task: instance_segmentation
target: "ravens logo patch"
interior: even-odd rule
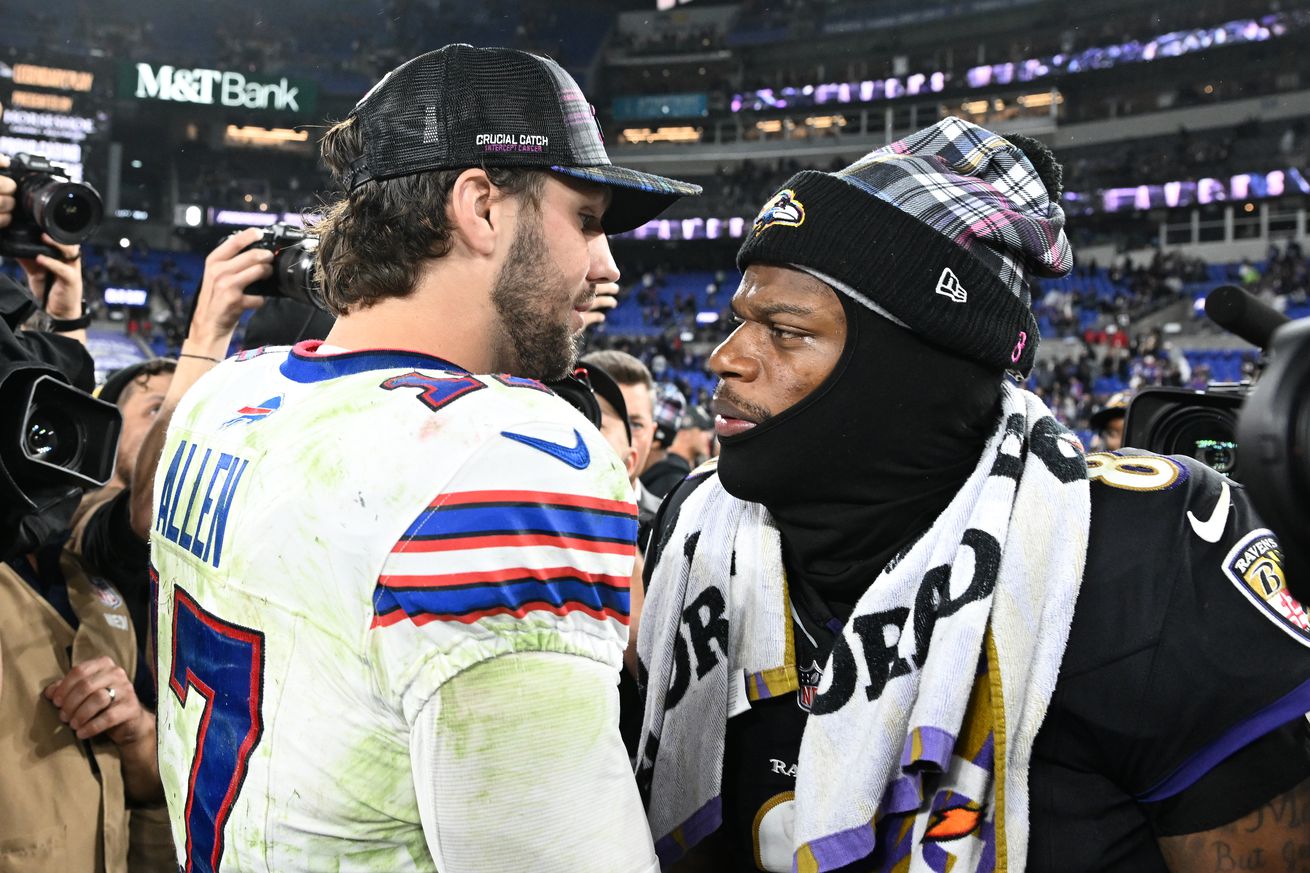
[[[1274,534],[1265,528],[1248,533],[1230,550],[1223,563],[1223,571],[1240,591],[1288,634],[1304,645],[1310,646],[1310,618],[1305,609],[1291,594],[1286,585],[1282,551]]]

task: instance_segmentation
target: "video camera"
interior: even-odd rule
[[[318,245],[318,237],[294,225],[279,222],[263,229],[261,238],[242,250],[265,249],[274,252],[273,274],[270,278],[253,283],[244,290],[246,294],[269,297],[284,297],[323,309],[314,270],[315,253]]]
[[[1258,383],[1213,384],[1204,391],[1158,388],[1141,391],[1129,405],[1124,428],[1124,443],[1162,454],[1181,454],[1195,458],[1245,484],[1261,517],[1278,533],[1290,565],[1296,566],[1300,586],[1292,585],[1292,593],[1304,602],[1310,601],[1310,525],[1310,318],[1293,322],[1235,285],[1217,287],[1206,299],[1206,313],[1217,325],[1263,349],[1269,362]]]
[[[0,232],[0,255],[22,258],[32,258],[42,254],[61,259],[61,252],[42,241],[43,232],[61,244],[73,245],[85,242],[95,231],[103,217],[103,203],[97,191],[91,185],[72,181],[64,168],[53,164],[45,157],[20,153],[13,156],[8,168],[0,169],[0,174],[14,179],[17,184],[16,205],[11,224]]]
[[[70,376],[48,362],[59,356],[39,354],[41,349],[54,350],[54,341],[73,343],[65,338],[44,336],[20,337],[19,327],[38,307],[26,290],[6,279],[0,281],[0,561],[30,551],[62,533],[83,491],[104,485],[112,476],[122,418],[116,406],[96,399],[72,386]]]

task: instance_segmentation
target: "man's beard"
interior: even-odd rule
[[[493,289],[491,298],[503,328],[501,360],[515,362],[512,374],[548,381],[562,378],[572,372],[578,356],[578,344],[569,321],[560,322],[558,315],[548,309],[551,303],[569,295],[561,277],[551,270],[551,261],[543,238],[540,215],[537,210],[527,209],[520,214],[517,234]]]

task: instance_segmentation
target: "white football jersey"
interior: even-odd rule
[[[188,870],[433,870],[411,775],[410,733],[417,713],[447,679],[480,662],[516,651],[578,655],[618,669],[627,640],[636,519],[626,472],[600,434],[570,406],[533,380],[470,374],[425,354],[375,351],[322,355],[310,344],[244,354],[217,367],[188,392],[173,417],[155,482],[151,572],[156,581],[160,768],[181,863]]]

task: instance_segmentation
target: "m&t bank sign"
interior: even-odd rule
[[[119,96],[145,100],[155,100],[253,110],[269,110],[302,114],[313,111],[317,89],[314,83],[282,77],[276,80],[261,81],[240,72],[201,68],[183,68],[145,63],[119,65]]]

